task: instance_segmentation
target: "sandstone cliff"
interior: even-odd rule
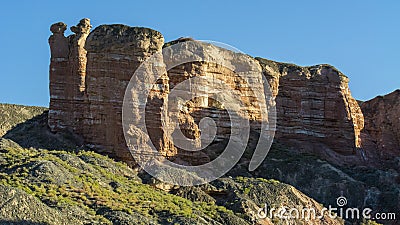
[[[274,62],[266,59],[257,58],[262,66],[266,76],[272,89],[273,95],[276,96],[277,118],[277,131],[275,137],[276,139],[302,150],[306,152],[310,152],[321,156],[329,161],[341,164],[345,163],[352,164],[362,163],[363,159],[360,152],[361,142],[360,137],[360,133],[364,126],[364,118],[360,108],[357,102],[351,95],[348,85],[349,78],[335,68],[329,65],[319,65],[308,67],[302,67],[292,64]]]
[[[127,149],[122,129],[122,104],[126,88],[132,75],[142,63],[152,55],[173,44],[192,40],[187,38],[164,44],[164,39],[161,33],[147,28],[133,27],[122,25],[101,25],[89,33],[91,26],[88,19],[82,19],[78,25],[70,28],[75,34],[64,38],[66,25],[62,22],[51,25],[52,35],[49,40],[51,51],[50,78],[50,96],[49,126],[53,132],[69,130],[83,137],[85,143],[97,151],[130,163],[134,163],[132,156]],[[378,166],[367,156],[376,149],[364,147],[384,136],[390,139],[389,148],[398,148],[398,142],[392,141],[392,136],[384,135],[392,128],[376,129],[373,120],[380,115],[364,114],[369,117],[364,133],[364,116],[357,101],[352,97],[348,85],[349,79],[334,67],[327,65],[320,65],[305,67],[246,56],[257,63],[252,69],[262,71],[272,90],[272,98],[276,100],[277,124],[275,141],[283,143],[303,152],[315,154],[335,164]],[[162,155],[185,161],[192,164],[204,163],[214,157],[224,146],[232,133],[229,126],[229,117],[225,108],[215,98],[214,94],[199,90],[197,94],[205,95],[185,102],[178,111],[168,111],[169,92],[179,84],[193,77],[199,77],[205,81],[213,79],[223,80],[231,89],[240,93],[242,103],[251,127],[250,148],[260,132],[261,114],[257,98],[260,94],[249,89],[247,84],[229,68],[213,63],[201,61],[182,64],[169,69],[156,83],[154,90],[146,101],[141,97],[134,98],[134,104],[142,105],[146,102],[146,126],[152,143]],[[176,119],[186,139],[199,140],[200,134],[200,120],[206,116],[213,118],[217,126],[216,137],[210,147],[195,154],[184,150],[177,146],[178,139],[173,140],[170,136],[176,127],[165,127],[170,121]],[[262,77],[250,77],[252,87],[256,90],[264,91]],[[142,89],[154,84],[150,82],[155,76],[136,81],[137,88]],[[159,58],[157,65],[163,70],[167,59]],[[232,63],[235,57],[226,55],[226,61]],[[145,148],[144,143],[130,143]],[[203,144],[193,142],[193,147]],[[134,118],[141,118],[137,111]],[[369,107],[365,105],[367,112]]]
[[[385,161],[394,159],[400,156],[400,89],[384,96],[380,96],[365,102],[361,103],[361,108],[365,117],[365,127],[362,133],[362,143],[367,152],[366,156],[374,160],[381,160]]]
[[[134,28],[122,25],[104,25],[97,28],[89,34],[90,25],[87,19],[83,19],[77,27],[84,27],[84,31],[73,29],[74,35],[64,38],[65,25],[61,23],[54,24],[51,30],[53,34],[49,40],[52,51],[50,70],[50,92],[51,98],[49,116],[49,126],[54,131],[69,129],[83,137],[85,141],[100,152],[127,161],[132,161],[132,157],[127,150],[122,129],[122,102],[126,87],[133,73],[144,60],[156,51],[160,51],[164,41],[163,37],[159,32],[145,28]],[[56,26],[61,27],[55,31]],[[63,52],[60,58],[59,52]],[[62,51],[58,49],[66,48]]]

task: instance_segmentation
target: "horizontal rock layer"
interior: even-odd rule
[[[384,96],[379,96],[368,101],[361,103],[361,107],[362,111],[365,116],[365,128],[362,132],[362,144],[367,153],[366,157],[368,157],[374,161],[382,161],[391,160],[396,157],[400,158],[400,89]]]
[[[225,142],[232,135],[231,120],[221,98],[217,94],[227,92],[238,93],[242,105],[236,109],[242,117],[250,121],[251,135],[249,143],[255,144],[263,119],[259,99],[269,97],[264,95],[263,75],[271,87],[271,97],[276,100],[277,125],[275,140],[285,143],[305,152],[316,154],[330,161],[340,164],[369,164],[363,144],[380,140],[379,149],[385,148],[383,144],[387,139],[391,144],[388,148],[398,148],[399,132],[392,130],[396,120],[393,109],[390,115],[375,113],[375,109],[387,109],[389,100],[376,100],[362,104],[368,118],[364,132],[364,116],[357,102],[351,95],[348,85],[349,79],[334,67],[327,65],[304,67],[257,58],[241,55],[238,61],[239,53],[228,53],[222,58],[231,65],[239,62],[251,71],[259,71],[261,75],[246,74],[244,80],[237,73],[238,68],[234,69],[208,61],[188,62],[171,68],[159,78],[150,73],[149,77],[134,81],[138,89],[144,89],[150,85],[153,89],[147,99],[138,98],[131,102],[141,106],[146,102],[146,122],[149,138],[160,153],[192,164],[200,164],[210,160],[209,150],[218,152]],[[164,39],[161,33],[147,28],[131,27],[123,25],[103,25],[88,33],[91,27],[88,19],[83,19],[79,24],[70,29],[76,34],[64,38],[65,24],[56,22],[51,28],[53,34],[49,39],[51,51],[50,76],[50,96],[49,127],[55,132],[65,129],[69,129],[83,137],[85,141],[100,152],[128,162],[134,162],[127,148],[122,128],[122,105],[126,88],[133,74],[143,62],[155,53],[176,43],[192,42],[192,39],[182,39],[164,45]],[[178,128],[183,132],[183,139],[192,138],[191,147],[196,148],[201,147],[201,120],[205,116],[213,119],[217,128],[213,145],[204,151],[193,153],[175,145],[181,140],[171,136]],[[181,102],[170,95],[178,85],[196,77],[196,82],[190,84],[193,89],[188,92],[192,100]],[[213,80],[222,81],[226,86],[218,91],[207,91],[198,87],[214,85]],[[389,116],[392,123],[380,130],[375,118],[382,118]],[[165,57],[156,59],[158,68],[165,70],[169,59]],[[130,143],[138,148],[146,148],[146,143]],[[200,49],[200,55],[206,55],[210,49]],[[139,111],[134,111],[135,119],[141,118]],[[179,127],[170,126],[172,121],[178,121]],[[169,108],[169,103],[176,103],[178,108]],[[158,79],[155,86],[150,80]]]
[[[319,65],[308,67],[301,67],[293,64],[279,63],[257,57],[262,67],[271,87],[274,96],[276,96],[277,118],[277,130],[275,138],[296,147],[296,148],[322,156],[328,160],[340,163],[362,163],[360,133],[364,126],[364,118],[360,108],[357,102],[351,95],[348,85],[349,79],[343,74],[335,68],[329,65]]]

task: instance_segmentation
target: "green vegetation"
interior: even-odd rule
[[[4,135],[7,131],[15,127],[16,125],[41,114],[47,109],[43,107],[28,106],[24,106],[9,104],[0,104],[0,137]]]
[[[229,172],[230,177],[221,178],[209,184],[189,188],[181,187],[168,193],[148,184],[149,180],[124,164],[93,152],[80,150],[82,145],[72,133],[51,133],[47,126],[47,113],[45,108],[8,105],[0,105],[5,110],[0,115],[7,134],[0,141],[0,186],[5,190],[12,188],[21,190],[41,203],[51,208],[48,212],[51,216],[56,209],[63,215],[74,215],[74,218],[83,223],[98,224],[212,224],[216,222],[223,224],[250,224],[253,219],[252,212],[265,203],[271,206],[297,206],[314,202],[317,208],[321,206],[301,192],[303,192],[326,205],[336,205],[335,198],[341,194],[338,190],[348,190],[344,194],[349,200],[349,206],[359,206],[364,203],[366,192],[374,194],[377,189],[380,193],[372,203],[372,208],[381,208],[386,211],[394,211],[398,207],[393,199],[399,199],[398,183],[394,182],[396,173],[363,168],[341,168],[330,164],[311,154],[303,154],[278,143],[274,143],[265,161],[256,171],[249,173],[246,163],[240,163]],[[247,150],[242,160],[249,160],[254,153]],[[210,150],[218,156],[217,146]],[[373,221],[366,221],[364,225],[374,225]],[[298,224],[306,224],[301,221],[294,221]],[[277,224],[283,222],[273,220]]]
[[[381,225],[381,224],[374,221],[368,220],[366,222],[362,222],[361,225]]]
[[[229,212],[226,208],[210,203],[192,202],[186,199],[155,189],[149,185],[143,184],[134,171],[123,163],[115,162],[111,159],[93,152],[81,151],[74,153],[63,151],[38,150],[32,148],[26,149],[7,139],[1,139],[0,147],[1,151],[0,156],[0,184],[15,187],[37,197],[47,204],[53,207],[67,208],[72,206],[76,206],[83,209],[96,220],[100,221],[107,220],[96,213],[101,208],[129,213],[137,213],[144,216],[155,218],[157,214],[171,215],[193,218],[203,214],[215,219],[221,213]]]

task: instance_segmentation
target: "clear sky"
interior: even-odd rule
[[[274,1],[207,1],[152,1],[148,0],[123,2],[117,1],[92,1],[12,1],[1,2],[0,13],[1,24],[0,47],[0,102],[30,105],[48,106],[49,99],[48,86],[49,50],[47,41],[50,34],[49,28],[51,24],[60,21],[65,22],[69,26],[76,25],[81,18],[90,18],[94,27],[103,24],[121,23],[133,26],[149,27],[160,31],[167,41],[187,35],[196,39],[219,41],[233,46],[248,54],[278,61],[295,63],[301,65],[311,65],[325,63],[333,65],[350,77],[350,88],[355,98],[365,100],[384,94],[400,88],[400,1],[392,0],[380,1],[360,0],[348,1],[343,0],[331,1],[312,0]]]

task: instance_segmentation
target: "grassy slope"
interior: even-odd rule
[[[7,131],[15,127],[16,125],[41,114],[47,109],[43,107],[25,106],[16,105],[10,104],[0,104],[0,137],[4,135]]]
[[[45,108],[0,104],[3,109],[0,113],[0,118],[6,118],[4,129],[14,128],[5,137],[17,141],[19,145],[7,139],[2,139],[0,146],[0,182],[7,187],[14,187],[36,197],[47,205],[67,215],[71,214],[81,222],[100,223],[141,224],[219,224],[242,224],[251,223],[252,217],[250,209],[267,202],[274,205],[299,205],[301,199],[317,203],[289,185],[263,179],[236,177],[239,175],[253,177],[275,178],[298,186],[305,192],[315,196],[321,201],[325,201],[324,196],[337,193],[314,193],[314,185],[328,185],[332,183],[343,183],[342,174],[319,160],[310,156],[294,155],[279,147],[274,147],[262,167],[259,174],[247,174],[239,166],[232,173],[233,178],[224,178],[200,187],[182,188],[171,194],[158,190],[146,184],[128,166],[92,152],[77,151],[77,146],[65,134],[55,135],[47,130]],[[318,179],[308,176],[310,172],[320,170]],[[16,126],[18,123],[40,114],[34,119]],[[70,152],[55,150],[39,150],[43,148],[48,149],[66,149]],[[349,183],[350,187],[359,185],[358,181],[353,184]],[[285,176],[279,176],[283,169]],[[269,221],[278,224],[283,221]],[[297,225],[306,221],[296,221]]]
[[[115,162],[110,158],[91,152],[85,151],[74,153],[63,151],[53,151],[22,148],[12,141],[5,139],[1,139],[0,144],[0,184],[15,187],[37,197],[50,206],[57,207],[61,210],[78,209],[80,215],[87,221],[110,222],[104,217],[104,213],[98,213],[98,210],[120,211],[129,214],[137,213],[143,216],[162,221],[168,217],[196,218],[197,216],[214,218],[223,212],[229,213],[225,208],[211,204],[205,205],[192,202],[183,198],[155,189],[148,185],[142,184],[135,172],[122,163]],[[158,213],[162,218],[157,218]]]
[[[28,194],[36,197],[50,207],[66,215],[73,215],[73,218],[84,223],[105,224],[117,223],[123,220],[128,224],[250,224],[258,207],[266,203],[271,206],[306,206],[311,204],[317,208],[321,208],[320,204],[305,195],[291,186],[274,180],[269,180],[240,177],[234,178],[222,178],[209,184],[200,187],[185,188],[178,189],[176,194],[171,194],[157,189],[147,184],[143,184],[137,173],[124,164],[93,152],[85,151],[76,152],[40,150],[32,148],[26,149],[7,139],[0,139],[0,185],[20,189]],[[43,222],[41,216],[28,218],[38,222]],[[343,224],[338,220],[326,219],[334,224]],[[307,224],[307,222],[298,220],[295,224]],[[273,224],[283,224],[284,221],[276,220]],[[51,224],[51,220],[46,222]]]

